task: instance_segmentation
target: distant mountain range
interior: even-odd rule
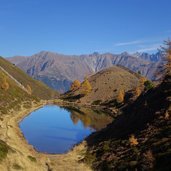
[[[46,51],[41,52],[36,54],[32,56],[16,56],[7,59],[16,65],[27,73],[34,78],[42,81],[49,86],[61,92],[64,92],[68,90],[73,80],[77,79],[81,81],[87,76],[97,73],[99,71],[114,65],[119,65],[128,68],[133,71],[138,72],[152,80],[156,80],[160,78],[159,74],[162,67],[163,59],[161,52],[157,52],[156,54],[141,53],[129,54],[126,52],[119,54],[114,54],[108,53],[100,54],[96,52],[92,54],[76,56],[77,55],[64,55],[50,52]]]

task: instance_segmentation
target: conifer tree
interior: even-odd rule
[[[118,103],[122,103],[124,100],[125,93],[124,90],[120,90],[118,94],[117,101]]]
[[[82,94],[86,95],[92,91],[92,87],[88,79],[86,78],[81,85],[81,90]]]
[[[135,93],[136,97],[140,96],[141,92],[141,90],[139,86],[137,88],[136,86]]]
[[[171,40],[168,39],[168,40],[164,42],[165,46],[166,47],[162,47],[162,51],[164,56],[165,56],[165,60],[166,62],[164,68],[166,72],[166,74],[170,73],[171,71]]]
[[[1,88],[5,90],[6,92],[9,88],[9,83],[8,83],[6,78],[4,78],[1,85]]]
[[[145,81],[147,80],[146,77],[141,77],[140,80],[140,86],[144,86]]]
[[[79,80],[75,80],[71,85],[70,90],[73,91],[77,89],[81,86],[81,84]]]

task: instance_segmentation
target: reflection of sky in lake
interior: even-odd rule
[[[63,108],[61,108],[57,106],[46,106],[44,107],[39,109],[33,112],[29,115],[20,123],[20,127],[23,133],[29,144],[33,145],[35,149],[41,152],[52,153],[63,153],[69,150],[75,144],[80,142],[86,137],[94,131],[93,129],[89,127],[85,127],[83,123],[79,120],[78,122],[74,124],[71,118],[71,113]]]

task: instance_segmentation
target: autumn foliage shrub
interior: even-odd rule
[[[136,139],[135,136],[133,134],[129,137],[129,141],[131,146],[135,146],[138,145],[137,137]]]
[[[6,91],[9,89],[9,83],[8,83],[6,78],[4,78],[1,85],[1,88]]]

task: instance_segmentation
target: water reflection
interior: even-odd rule
[[[25,137],[29,144],[33,145],[35,149],[42,152],[51,153],[62,153],[66,152],[73,147],[73,145],[82,141],[82,140],[93,132],[102,128],[112,121],[112,118],[108,115],[105,114],[105,113],[86,108],[70,107],[61,107],[54,105],[49,105],[44,107],[33,112],[28,116],[20,123],[20,127]]]
[[[82,122],[85,128],[90,127],[95,130],[99,130],[105,127],[106,127],[107,124],[111,123],[112,118],[108,115],[105,113],[101,111],[95,110],[90,109],[92,108],[75,107],[65,107],[65,109],[69,111],[71,113],[70,116],[71,119],[75,125],[80,121]]]

